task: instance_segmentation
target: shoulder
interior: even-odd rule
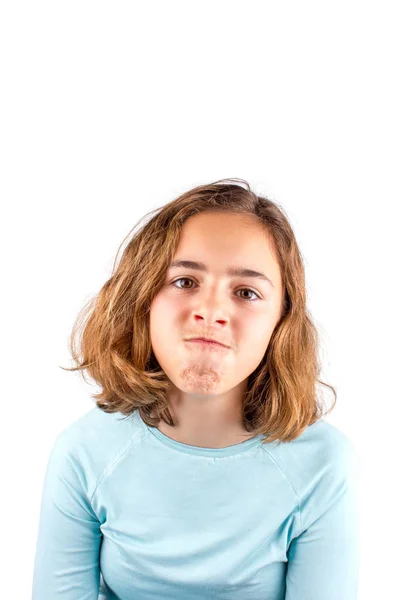
[[[360,459],[353,443],[341,429],[321,419],[315,423],[307,427],[302,434],[290,442],[279,444],[275,442],[263,446],[269,455],[271,460],[275,461],[290,484],[297,498],[300,519],[299,530],[303,530],[318,519],[321,515],[332,510],[343,510],[337,507],[347,505],[343,513],[349,512],[355,518],[357,507],[361,469]]]
[[[60,432],[57,437],[60,443],[73,446],[76,445],[100,445],[109,444],[116,440],[122,441],[132,436],[137,428],[135,426],[136,419],[134,415],[126,416],[118,412],[114,413],[107,413],[95,406],[90,410],[71,423]]]
[[[332,468],[345,469],[354,463],[360,462],[354,443],[344,432],[334,425],[321,418],[319,421],[308,427],[298,439],[294,440],[294,448],[301,454],[308,456],[312,462],[319,466],[321,464],[328,465]]]
[[[88,494],[94,491],[99,483],[107,473],[133,449],[140,441],[143,431],[138,424],[137,413],[127,416],[120,413],[106,413],[96,406],[71,423],[56,436],[49,461],[52,469],[60,474],[72,473],[85,480]]]
[[[301,498],[305,490],[311,487],[321,489],[320,483],[330,481],[330,485],[342,482],[354,477],[358,477],[361,472],[361,462],[354,444],[348,436],[336,426],[322,419],[321,419],[315,423],[307,427],[302,434],[290,442],[282,443],[275,442],[264,444],[263,447],[272,460],[276,461]]]

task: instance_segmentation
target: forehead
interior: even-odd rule
[[[178,246],[173,260],[194,261],[206,263],[211,270],[224,273],[230,269],[239,267],[265,273],[269,278],[277,282],[280,278],[280,271],[274,250],[273,242],[265,226],[253,215],[245,215],[218,211],[212,212],[198,213],[187,220],[183,226]]]
[[[228,222],[232,225],[235,224],[238,226],[258,226],[259,230],[263,228],[263,223],[254,214],[248,213],[237,213],[226,210],[212,210],[208,211],[204,211],[194,214],[185,221],[184,226],[186,228],[196,228],[208,225],[211,227],[217,223]]]
[[[217,252],[224,254],[224,248],[227,252],[244,253],[252,253],[273,254],[273,248],[272,241],[265,226],[253,215],[241,214],[220,211],[216,212],[203,212],[190,217],[183,225],[178,246],[178,250],[189,248],[205,250],[209,249],[212,253]]]

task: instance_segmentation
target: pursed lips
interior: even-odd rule
[[[184,341],[203,343],[201,344],[205,345],[216,346],[224,348],[228,348],[230,347],[226,345],[221,342],[208,338],[200,337],[196,338],[191,338]]]

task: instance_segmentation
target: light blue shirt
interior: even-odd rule
[[[262,435],[225,448],[205,448],[177,442],[144,422],[137,410],[127,418],[120,413],[107,414],[96,406],[57,435],[49,458],[43,488],[33,579],[33,600],[309,600],[357,600],[359,567],[359,488],[361,464],[353,443],[336,427],[322,419],[310,426],[294,441],[281,444],[277,441],[261,445]]]

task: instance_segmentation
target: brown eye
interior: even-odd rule
[[[249,292],[251,293],[249,294],[253,294],[258,297],[256,293],[252,290],[247,288],[242,288],[242,289],[238,291],[240,292],[244,292],[242,291]],[[241,298],[244,300],[254,300],[251,298]]]
[[[171,283],[174,284],[178,281],[187,281],[192,282],[194,281],[190,279],[191,278],[186,278],[182,278],[178,279]],[[188,289],[186,288],[179,288],[182,289]]]
[[[239,292],[245,291],[246,292],[250,292],[250,294],[254,294],[255,298],[240,298],[240,300],[247,302],[253,302],[258,299],[260,299],[260,297],[257,293],[252,290],[248,288],[240,288]],[[186,277],[182,277],[175,280],[170,284],[174,286],[175,287],[176,282],[184,281],[188,282],[195,283],[191,278]],[[184,287],[178,286],[178,289],[184,290],[187,289],[189,290],[193,288],[190,288]]]

